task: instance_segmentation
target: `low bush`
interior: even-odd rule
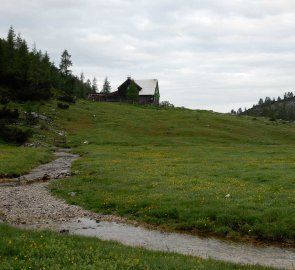
[[[58,104],[57,102],[57,107],[61,109],[68,109],[69,107],[69,105],[68,104],[59,102]]]
[[[74,103],[72,104],[76,103],[76,97],[69,95],[63,95],[62,97],[61,95],[58,99],[58,100],[70,103]]]
[[[166,108],[174,108],[174,105],[168,101],[162,101],[161,103],[160,101],[159,107]]]
[[[0,119],[4,122],[8,123],[12,123],[16,122],[17,118],[18,120],[19,114],[19,113],[17,109],[12,110],[6,107],[3,107],[0,111]]]
[[[17,127],[12,127],[3,125],[1,126],[0,127],[0,136],[4,141],[12,143],[21,144],[27,141],[31,135],[31,131],[29,130],[24,130]]]

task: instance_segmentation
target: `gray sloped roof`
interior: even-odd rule
[[[155,91],[158,81],[157,79],[147,79],[143,80],[134,80],[136,84],[140,86],[143,89],[139,91],[139,95],[154,95],[155,93]]]

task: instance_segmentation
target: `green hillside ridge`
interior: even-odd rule
[[[57,101],[53,100],[44,104],[36,103],[31,106],[39,109],[39,113],[53,120],[48,123],[42,121],[33,126],[34,134],[30,143],[39,145],[40,141],[50,145],[57,130],[67,130],[67,145],[82,157],[73,164],[73,176],[50,184],[53,193],[65,199],[69,202],[100,213],[111,213],[155,225],[168,230],[178,230],[207,235],[213,234],[224,237],[278,241],[283,244],[294,245],[294,181],[293,177],[295,154],[294,147],[295,128],[292,124],[275,122],[262,118],[254,119],[246,116],[233,116],[203,111],[174,108],[157,108],[115,103],[98,103],[80,100],[66,110],[56,108]],[[115,262],[117,268],[148,269],[264,269],[259,267],[241,266],[164,253],[152,252],[141,249],[124,247],[117,244],[91,239],[69,236],[65,237],[46,232],[27,232],[1,225],[0,232],[2,242],[0,250],[1,264],[2,269],[46,266],[53,269],[64,268],[75,269],[85,267],[112,269]],[[1,160],[13,166],[6,166],[2,161],[0,170],[2,174],[17,174],[52,158],[47,147],[30,148],[13,146],[0,141]],[[9,105],[23,111],[26,105],[14,103]],[[76,192],[76,197],[69,196],[69,192]],[[27,157],[38,153],[33,159]]]
[[[235,238],[247,238],[288,243],[294,246],[295,232],[294,208],[295,204],[293,171],[295,167],[295,128],[292,124],[275,122],[262,118],[255,119],[251,117],[226,115],[204,111],[181,109],[167,109],[115,103],[98,103],[81,100],[67,110],[57,109],[55,100],[40,107],[40,113],[54,119],[53,123],[55,130],[67,130],[67,144],[83,157],[73,164],[74,176],[51,184],[52,193],[64,198],[69,202],[100,213],[111,213],[155,225],[170,230],[183,230],[196,233],[203,233]],[[55,134],[45,129],[35,131],[34,139],[46,136],[49,144]],[[75,197],[68,196],[69,192],[77,192]]]
[[[57,116],[57,123],[68,131],[68,142],[75,152],[81,154],[82,158],[74,163],[74,177],[51,184],[52,191],[71,203],[78,204],[93,211],[105,213],[112,213],[163,227],[167,229],[186,230],[192,232],[210,233],[233,238],[248,237],[262,240],[290,242],[294,244],[295,235],[294,204],[294,184],[293,171],[295,167],[295,128],[292,124],[275,123],[262,118],[257,120],[246,117],[238,117],[204,111],[195,111],[184,109],[160,109],[122,104],[94,103],[82,101]],[[74,197],[67,195],[73,191],[78,195]],[[230,193],[229,199],[224,197]]]

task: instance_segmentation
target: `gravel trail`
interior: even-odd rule
[[[51,195],[48,189],[49,180],[62,178],[71,175],[71,163],[79,157],[63,150],[54,153],[58,158],[49,163],[41,165],[30,172],[30,173],[19,178],[10,179],[0,185],[0,221],[15,225],[22,225],[23,227],[40,228],[45,228],[58,229],[62,223],[72,220],[79,217],[86,217],[94,219],[115,220],[121,219],[111,216],[102,216],[83,209],[79,206],[69,205],[63,200],[55,197]]]

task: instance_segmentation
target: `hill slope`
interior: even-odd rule
[[[166,228],[216,234],[229,237],[250,237],[259,239],[290,242],[294,244],[295,234],[295,221],[293,213],[295,204],[294,193],[295,188],[292,173],[295,168],[295,129],[293,125],[243,117],[237,117],[207,112],[176,109],[158,110],[154,108],[133,106],[124,104],[93,103],[82,101],[62,113],[56,113],[56,122],[68,131],[68,141],[75,151],[81,154],[82,158],[74,164],[75,176],[52,185],[52,191],[68,201],[98,212],[118,214]],[[67,195],[73,191],[78,195],[74,197]],[[52,111],[49,106],[43,110]]]
[[[117,214],[166,228],[231,237],[245,237],[294,243],[294,189],[293,173],[295,166],[295,126],[286,122],[278,122],[244,116],[233,116],[207,112],[182,109],[161,109],[123,104],[95,103],[81,100],[67,110],[56,108],[56,101],[41,105],[36,103],[39,113],[54,121],[47,122],[41,121],[34,126],[35,132],[33,140],[38,142],[52,144],[56,132],[66,130],[68,144],[83,157],[74,164],[75,176],[52,184],[52,191],[70,202],[98,212]],[[33,159],[26,159],[29,154],[35,152],[28,148],[15,148],[1,143],[0,147],[5,153],[5,162],[13,166],[0,166],[1,176],[20,174],[37,164],[51,158],[47,149],[39,148],[40,155]],[[21,111],[25,105],[13,104]],[[78,195],[74,197],[67,195],[73,191]]]

